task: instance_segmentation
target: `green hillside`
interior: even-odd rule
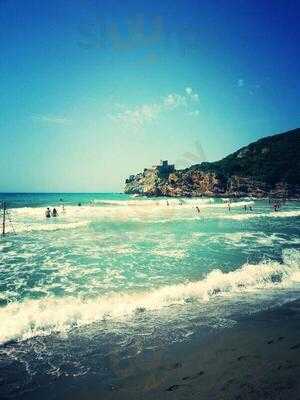
[[[216,173],[221,177],[228,178],[234,175],[252,177],[256,180],[264,182],[273,186],[278,182],[284,182],[293,185],[300,184],[300,129],[298,128],[287,132],[263,138],[240,149],[234,153],[217,162],[207,162],[196,165],[190,168],[206,172],[211,171]]]

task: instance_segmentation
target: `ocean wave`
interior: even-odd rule
[[[52,231],[63,230],[74,229],[88,225],[89,221],[68,222],[64,223],[64,222],[55,221],[53,224],[52,221],[47,221],[44,223],[16,223],[8,225],[6,229],[7,233],[15,233],[13,232],[20,233],[28,232],[43,231]]]
[[[214,233],[213,235],[201,232],[194,232],[192,235],[193,238],[201,237],[201,241],[207,243],[215,243],[228,244],[234,247],[244,247],[249,246],[249,241],[257,244],[261,246],[271,246],[275,243],[281,244],[300,245],[300,237],[293,235],[286,236],[275,234],[276,233],[268,234],[261,232],[256,232],[236,231],[238,232],[222,233]]]
[[[174,250],[170,249],[158,249],[160,248],[152,250],[152,254],[157,256],[166,257],[172,258],[181,259],[185,257],[185,251],[181,249]]]
[[[300,217],[300,210],[294,210],[292,211],[288,211],[274,212],[272,211],[268,213],[263,212],[261,213],[256,213],[248,212],[243,214],[239,213],[230,212],[226,211],[226,213],[214,213],[200,212],[200,214],[194,215],[188,215],[170,214],[169,218],[165,215],[161,218],[152,219],[150,218],[146,220],[136,219],[136,222],[155,223],[157,224],[162,223],[178,222],[191,221],[200,221],[205,223],[206,220],[212,220],[216,219],[219,220],[223,220],[242,221],[261,218],[285,218]]]
[[[120,209],[126,208],[130,213],[130,210],[137,210],[138,213],[142,208],[153,210],[170,210],[171,208],[182,209],[194,206],[223,207],[225,204],[214,204],[214,199],[203,199],[199,198],[193,199],[181,199],[173,198],[171,199],[168,198],[164,199],[130,200],[127,201],[122,200],[94,200],[92,204],[88,204],[80,206],[72,205],[65,206],[64,213],[61,207],[57,207],[59,215],[64,217],[69,216],[80,216],[89,214],[92,215],[109,215],[110,211],[122,212]],[[17,217],[44,217],[45,211],[45,207],[22,207],[22,208],[11,209],[12,214]],[[233,203],[237,205],[244,205],[245,202]]]
[[[144,292],[111,294],[90,299],[69,297],[61,298],[49,297],[37,300],[29,300],[19,303],[12,303],[0,308],[0,344],[12,340],[24,340],[34,336],[50,334],[54,332],[66,332],[72,328],[90,324],[98,321],[110,319],[119,320],[129,317],[142,310],[154,311],[178,304],[183,305],[191,300],[195,300],[204,303],[216,297],[233,297],[238,294],[260,291],[267,292],[276,288],[292,288],[300,283],[300,252],[295,250],[284,250],[281,263],[273,260],[263,261],[257,264],[245,264],[232,272],[223,272],[217,269],[210,272],[202,280],[166,286]]]
[[[272,211],[268,213],[249,213],[239,214],[221,215],[217,217],[224,219],[236,220],[240,221],[249,219],[258,218],[264,218],[262,217],[269,218],[287,218],[296,217],[300,216],[300,210],[293,210],[289,211],[278,211],[276,212]]]
[[[227,233],[213,236],[218,240],[224,240],[232,243],[238,246],[242,243],[244,247],[250,244],[243,241],[248,239],[255,243],[259,244],[261,246],[271,246],[275,243],[284,244],[300,245],[300,238],[296,236],[283,237],[280,235],[273,233],[268,235],[263,232],[236,232],[232,233]]]
[[[115,201],[115,205],[97,206],[87,205],[79,207],[77,206],[66,206],[64,212],[58,208],[59,216],[57,219],[46,220],[44,214],[44,208],[33,208],[27,207],[15,209],[11,212],[11,218],[16,232],[21,233],[37,231],[49,231],[73,229],[77,229],[93,222],[127,222],[151,224],[187,222],[196,222],[200,221],[203,223],[208,220],[243,221],[266,218],[270,219],[289,218],[300,217],[300,209],[288,210],[284,210],[276,212],[268,209],[264,210],[244,211],[244,205],[253,205],[254,201],[240,201],[231,203],[231,210],[229,213],[227,204],[218,202],[214,203],[206,203],[206,199],[185,200],[186,202],[179,206],[178,199],[174,199],[174,203],[170,202],[168,207],[165,200],[135,200],[130,206],[124,201]],[[7,232],[13,232],[12,224],[7,224]],[[200,214],[196,210],[196,205],[200,209]],[[142,206],[135,204],[136,203],[142,203]],[[122,206],[116,205],[122,202]]]
[[[131,200],[133,199],[127,200],[93,200],[93,204],[109,205],[128,206],[146,206],[161,205],[165,207],[169,202],[169,205],[200,204],[198,203],[207,204],[214,203],[216,199],[212,198],[173,198],[175,197],[170,198],[166,197],[167,198],[147,198],[143,198],[137,199]]]

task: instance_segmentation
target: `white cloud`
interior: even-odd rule
[[[199,115],[199,110],[194,110],[192,104],[199,101],[199,95],[193,92],[192,88],[187,87],[184,94],[172,93],[168,94],[156,103],[148,104],[144,104],[131,109],[125,107],[120,104],[116,105],[119,111],[109,116],[112,120],[138,128],[140,128],[146,124],[157,120],[161,114],[172,111],[176,109],[185,108],[189,110],[188,115]]]
[[[166,109],[174,109],[183,106],[183,107],[187,106],[187,101],[186,97],[179,94],[173,93],[168,95],[164,98],[163,103]]]
[[[198,102],[199,100],[199,95],[196,93],[194,93],[192,88],[188,87],[185,90],[187,97],[187,99],[189,99],[195,102]]]
[[[149,122],[153,122],[161,111],[159,105],[155,104],[145,104],[132,109],[124,109],[120,111],[114,115],[110,115],[110,118],[121,123],[132,126],[138,128]]]
[[[36,115],[32,115],[31,118],[34,122],[37,122],[46,124],[63,125],[67,125],[71,124],[71,120],[65,117],[56,115],[50,115],[34,114]]]
[[[190,96],[191,98],[194,102],[198,102],[199,100],[199,95],[196,93],[194,93]]]

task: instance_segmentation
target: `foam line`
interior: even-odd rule
[[[286,250],[283,254],[283,259],[282,263],[274,261],[264,261],[255,265],[245,264],[233,271],[225,273],[220,270],[214,270],[201,280],[197,281],[165,286],[149,291],[131,293],[125,292],[117,294],[109,294],[90,299],[69,297],[61,298],[49,297],[37,300],[29,300],[19,303],[12,303],[0,308],[0,344],[12,340],[22,340],[39,335],[45,335],[55,332],[66,332],[74,326],[80,326],[107,319],[120,320],[131,316],[140,309],[151,310],[158,310],[176,304],[182,304],[191,299],[204,303],[209,301],[215,297],[234,297],[244,292],[263,291],[267,293],[274,288],[292,288],[300,284],[300,252],[295,250]]]

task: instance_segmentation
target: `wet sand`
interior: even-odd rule
[[[138,358],[132,359],[122,368],[115,369],[116,377],[115,385],[104,390],[99,388],[96,382],[70,396],[65,396],[66,399],[103,399],[107,400],[132,399],[152,400],[165,399],[205,399],[209,400],[230,399],[242,400],[247,399],[300,400],[300,299],[277,308],[244,317],[238,324],[202,339],[186,344],[177,345],[165,352],[157,352]]]

